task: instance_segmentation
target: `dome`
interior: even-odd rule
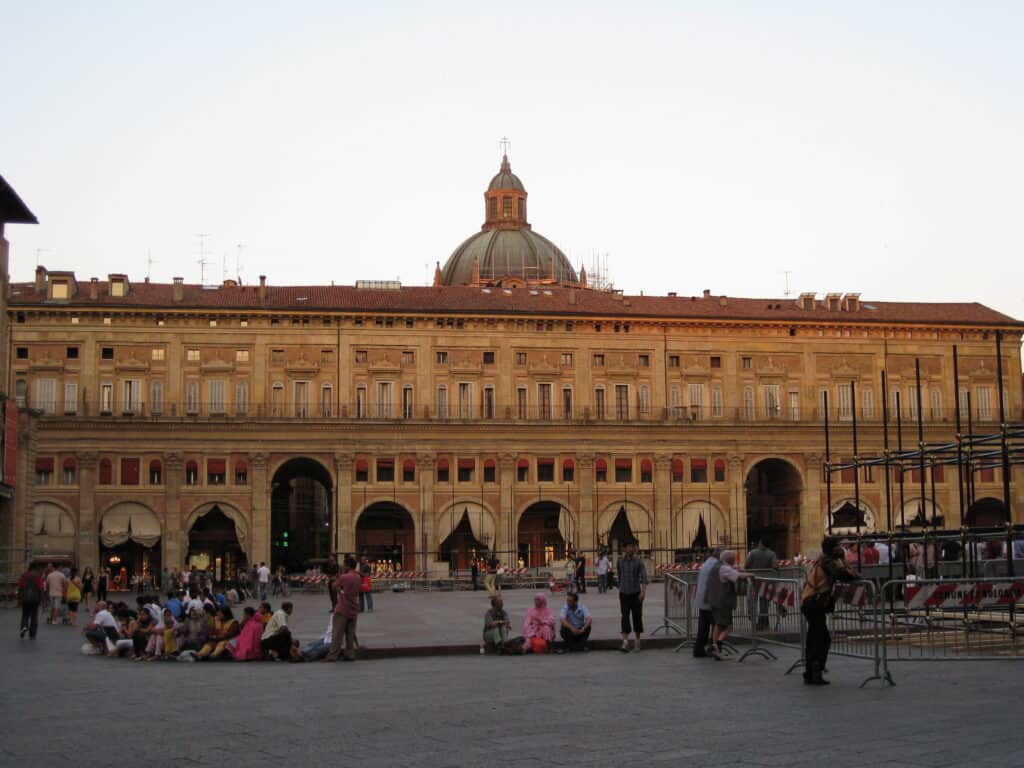
[[[479,281],[493,282],[505,277],[517,278],[530,282],[553,280],[560,283],[578,283],[577,275],[564,253],[551,241],[528,228],[516,229],[489,229],[473,235],[457,247],[442,269],[442,285],[468,285],[474,283],[474,260],[477,265]]]
[[[516,175],[511,172],[510,164],[506,155],[503,159],[499,172],[491,180],[488,187],[488,191],[503,190],[513,190],[525,193],[525,189],[521,181]]]

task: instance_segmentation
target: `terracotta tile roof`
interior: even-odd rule
[[[90,283],[78,282],[78,293],[72,300],[51,300],[35,292],[33,283],[12,284],[9,299],[10,307],[51,306],[110,308],[225,310],[253,311],[260,310],[418,314],[441,313],[551,315],[632,319],[672,319],[752,321],[955,324],[1017,326],[1024,331],[1024,323],[977,303],[874,302],[861,300],[858,311],[828,311],[820,300],[812,310],[802,310],[794,299],[771,299],[712,296],[623,296],[601,291],[553,286],[509,289],[460,286],[440,287],[404,287],[394,290],[363,289],[350,286],[266,286],[266,300],[259,300],[259,286],[231,286],[211,288],[192,284],[182,285],[182,301],[174,302],[172,283],[132,283],[128,297],[110,297],[107,281],[97,284],[97,299],[89,299]]]

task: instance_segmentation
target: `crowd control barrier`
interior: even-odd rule
[[[748,605],[752,613],[749,634],[744,633],[751,640],[751,647],[744,652],[737,661],[742,662],[749,656],[755,655],[774,660],[778,657],[764,645],[775,645],[793,648],[800,651],[800,659],[787,672],[803,663],[804,624],[799,609],[799,600],[802,583],[800,579],[755,575],[749,585]]]
[[[683,641],[677,648],[684,647],[686,643],[692,639],[693,629],[693,617],[691,613],[692,597],[691,586],[688,582],[676,575],[667,572],[663,583],[664,593],[664,603],[662,624],[652,632],[652,637],[662,630],[666,633],[673,632],[681,636]]]

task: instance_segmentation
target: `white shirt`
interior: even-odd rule
[[[333,630],[333,625],[332,618],[329,618],[327,624],[326,630],[324,635],[322,639],[325,644],[329,644],[332,642]]]
[[[890,552],[888,544],[881,541],[875,542],[875,547],[879,554],[879,565],[887,565],[890,561]]]
[[[120,631],[120,625],[117,620],[108,610],[104,609],[97,612],[93,618],[93,622],[97,628],[110,628],[116,631]]]
[[[607,574],[610,568],[610,561],[606,556],[602,556],[598,562],[597,571],[599,575],[603,575]]]
[[[269,567],[263,566],[258,569],[258,579],[260,583],[269,583],[270,572]]]

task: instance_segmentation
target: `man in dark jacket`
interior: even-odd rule
[[[24,638],[27,633],[33,640],[37,635],[39,607],[44,591],[44,583],[38,566],[34,564],[20,577],[17,587],[18,600],[21,606],[20,637]]]
[[[801,597],[801,610],[807,621],[804,682],[808,685],[826,685],[830,683],[821,676],[827,661],[831,638],[827,626],[826,615],[834,610],[832,591],[836,581],[854,581],[859,578],[846,564],[844,553],[836,538],[826,536],[822,542],[822,554],[815,562],[808,574]]]

